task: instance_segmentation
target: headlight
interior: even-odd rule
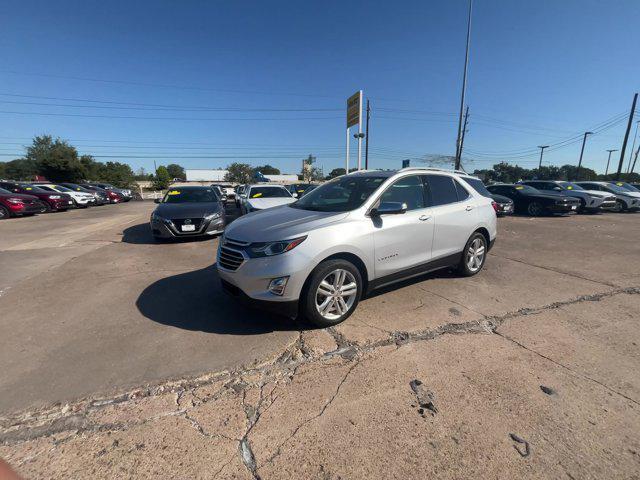
[[[58,199],[61,199],[62,197],[58,195],[52,195],[48,198],[56,200]]]
[[[292,250],[304,241],[308,236],[304,236],[293,239],[282,241],[268,242],[252,243],[247,249],[248,254],[252,257],[264,257],[278,255]]]
[[[206,220],[213,220],[218,218],[222,215],[219,212],[217,213],[213,213],[208,215],[203,218]]]

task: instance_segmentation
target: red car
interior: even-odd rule
[[[4,189],[0,188],[0,220],[15,216],[31,215],[42,212],[43,208],[43,205],[37,197],[31,195],[17,194]]]
[[[65,211],[70,208],[74,207],[73,199],[68,194],[53,192],[48,192],[33,185],[2,181],[0,184],[0,188],[6,189],[13,193],[16,193],[35,196],[42,202],[42,212],[59,211]]]

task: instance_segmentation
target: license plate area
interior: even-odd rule
[[[181,226],[181,231],[184,232],[194,232],[196,229],[195,225],[191,224],[186,224]]]

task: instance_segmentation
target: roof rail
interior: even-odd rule
[[[469,175],[472,175],[462,170],[448,169],[435,167],[431,167],[425,166],[426,167],[419,166],[416,166],[412,167],[406,167],[399,170],[397,171],[401,172],[404,171],[419,170],[440,171],[444,172],[460,174]]]

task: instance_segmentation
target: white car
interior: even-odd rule
[[[241,215],[244,214],[275,207],[292,203],[297,199],[284,187],[280,185],[258,184],[247,186],[242,194],[240,202]]]
[[[38,183],[37,186],[42,189],[52,192],[64,193],[71,196],[76,206],[80,208],[85,208],[96,203],[94,195],[88,193],[76,191],[68,188],[61,185],[53,184]]]

